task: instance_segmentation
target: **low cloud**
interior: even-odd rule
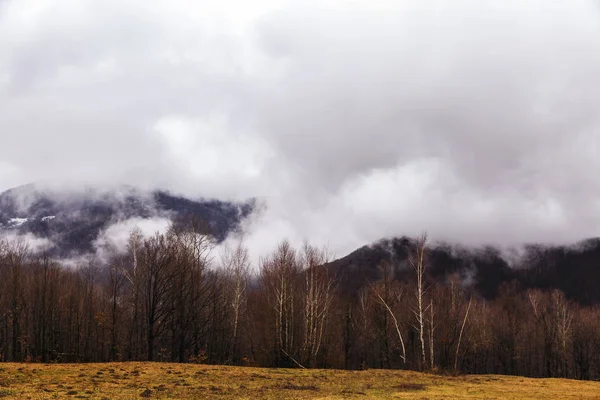
[[[0,188],[31,181],[68,180],[101,187],[128,182],[146,188],[166,188],[185,195],[231,199],[259,198],[268,208],[245,223],[245,240],[258,255],[286,236],[296,244],[305,238],[316,244],[328,244],[338,256],[382,237],[429,231],[432,238],[471,243],[563,242],[597,235],[600,222],[600,183],[595,175],[600,166],[599,92],[593,90],[600,77],[600,14],[594,0],[458,1],[412,0],[399,2],[345,1],[258,1],[247,7],[238,2],[153,1],[60,1],[51,6],[28,0],[9,0],[0,7],[0,132]]]
[[[170,219],[163,217],[156,217],[147,219],[139,218],[132,218],[115,223],[109,226],[99,234],[98,238],[93,243],[97,257],[102,260],[106,260],[108,256],[114,251],[121,252],[126,252],[129,237],[132,231],[137,228],[141,231],[144,236],[148,237],[158,233],[165,233],[171,223]]]
[[[30,233],[22,234],[15,232],[7,231],[9,232],[3,232],[0,236],[0,240],[5,240],[9,242],[20,243],[25,243],[27,247],[31,254],[38,254],[45,251],[52,249],[55,245],[52,241],[46,238],[42,238]]]

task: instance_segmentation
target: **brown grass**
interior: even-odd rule
[[[157,363],[65,364],[7,364],[0,364],[0,399],[179,399],[407,399],[600,399],[600,383],[557,379],[532,379],[517,377],[487,375],[448,377],[405,371],[375,370],[363,371],[269,369]]]

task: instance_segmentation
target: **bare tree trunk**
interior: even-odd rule
[[[402,355],[401,353],[401,358],[404,364],[406,364],[406,350],[404,341],[399,325],[398,321],[392,310],[388,304],[385,300],[371,283],[371,287],[376,296],[386,309],[391,317],[393,321],[395,329],[400,341],[401,345]]]
[[[409,257],[409,261],[416,273],[417,281],[416,297],[417,305],[413,312],[416,318],[416,329],[418,333],[421,353],[421,362],[422,368],[425,368],[426,363],[425,340],[424,341],[425,323],[424,296],[426,289],[424,286],[424,279],[426,267],[425,254],[425,250],[427,238],[426,234],[423,234],[417,241],[415,250],[413,255]]]
[[[567,342],[571,326],[572,318],[572,313],[570,312],[568,303],[565,298],[563,293],[555,290],[551,295],[554,311],[554,317],[559,345],[559,365],[560,369],[559,374],[563,377],[567,377],[568,373],[567,346]]]
[[[430,317],[429,324],[429,339],[430,361],[430,369],[433,371],[435,368],[435,361],[434,357],[435,353],[434,342],[434,334],[435,328],[434,319],[435,313],[433,305],[433,299],[431,299],[429,306]]]
[[[332,299],[333,281],[329,276],[327,270],[322,266],[330,260],[326,249],[320,250],[305,243],[301,255],[299,263],[303,265],[304,281],[304,339],[302,347],[302,352],[305,364],[313,368],[322,345],[323,334],[327,317]]]
[[[295,250],[290,246],[289,242],[285,241],[280,244],[275,252],[269,257],[263,260],[261,264],[261,277],[267,293],[274,315],[276,344],[277,364],[281,364],[284,359],[288,359],[289,357],[282,358],[283,351],[294,357],[295,338],[294,332],[296,328],[295,323],[295,286],[294,282],[298,273],[298,266]]]
[[[138,259],[141,242],[143,238],[141,230],[136,227],[131,232],[128,241],[128,251],[131,257],[131,273],[126,270],[122,271],[131,284],[131,324],[129,329],[128,348],[128,360],[139,359],[139,340],[142,335],[140,327],[140,275],[138,269]]]
[[[232,335],[230,343],[228,361],[235,364],[239,361],[238,353],[239,331],[240,320],[242,316],[246,302],[247,288],[250,272],[250,261],[248,251],[240,242],[231,254],[227,248],[221,257],[221,262],[224,267],[230,282],[229,294],[230,298],[230,306],[233,312],[232,321]]]
[[[454,366],[454,370],[457,371],[459,354],[461,342],[464,330],[468,317],[468,316],[472,301],[472,296],[469,301],[467,309],[464,317],[459,336],[455,355]]]

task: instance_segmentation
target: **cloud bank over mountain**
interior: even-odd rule
[[[595,176],[600,166],[600,92],[594,89],[600,81],[600,10],[597,2],[584,0],[474,1],[278,1],[240,2],[63,0],[50,3],[30,0],[0,1],[0,190],[31,181],[84,182],[102,186],[126,183],[171,190],[188,195],[240,200],[259,196],[267,208],[246,222],[247,243],[258,254],[283,237],[328,244],[339,255],[381,237],[430,231],[431,237],[473,243],[515,243],[525,241],[571,241],[598,234],[600,182]]]

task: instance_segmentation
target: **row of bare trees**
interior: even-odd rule
[[[428,273],[427,238],[423,236],[413,242],[406,265],[380,264],[378,279],[362,282],[359,291],[349,291],[341,278],[353,271],[335,271],[328,266],[331,257],[327,250],[306,244],[297,249],[284,240],[254,267],[243,244],[217,251],[213,239],[194,223],[174,226],[166,233],[144,237],[138,229],[131,232],[125,253],[115,251],[108,261],[89,259],[76,268],[64,266],[46,256],[32,253],[24,242],[0,240],[0,361],[81,362],[130,360],[168,361],[311,368],[398,368],[598,379],[600,375],[600,308],[581,307],[568,301],[560,291],[524,290],[508,284],[493,301],[479,298],[458,276],[448,276],[445,282],[433,281]],[[410,279],[398,280],[398,268],[411,271]]]

